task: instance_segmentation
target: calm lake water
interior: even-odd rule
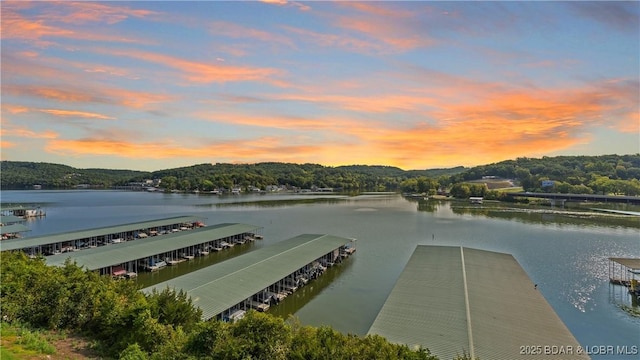
[[[621,221],[610,219],[576,219],[562,215],[504,211],[504,206],[485,205],[480,212],[461,202],[412,202],[394,194],[367,194],[354,197],[282,194],[223,196],[107,191],[2,191],[2,203],[23,202],[40,204],[47,213],[45,218],[31,220],[27,224],[32,230],[26,237],[182,215],[196,215],[204,217],[205,223],[241,222],[263,226],[265,239],[253,245],[245,245],[225,254],[214,255],[141,277],[138,281],[148,285],[272,243],[304,233],[326,233],[357,239],[357,253],[340,267],[335,267],[318,281],[296,293],[270,312],[285,317],[293,313],[303,324],[331,326],[345,333],[366,334],[417,244],[455,245],[508,253],[515,257],[563,321],[583,346],[640,346],[640,318],[634,318],[620,308],[619,303],[630,303],[627,295],[608,284],[607,257],[640,257],[640,219]],[[602,356],[592,355],[594,359],[629,359],[637,357],[607,354]],[[527,311],[527,304],[522,304],[522,311]]]

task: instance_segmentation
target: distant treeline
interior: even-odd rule
[[[142,182],[148,179],[159,179],[161,188],[166,190],[195,191],[209,191],[222,188],[229,189],[233,187],[265,189],[270,185],[285,186],[306,189],[314,187],[335,189],[346,192],[373,191],[391,191],[434,194],[439,191],[451,192],[456,197],[498,195],[482,183],[483,178],[499,178],[513,180],[514,186],[522,186],[525,191],[533,191],[571,193],[640,195],[640,154],[628,155],[576,156],[566,156],[535,158],[519,158],[471,168],[457,167],[442,169],[414,170],[409,171],[390,166],[374,166],[358,165],[331,167],[314,164],[268,163],[246,164],[203,164],[151,172],[99,169],[77,169],[63,165],[39,163],[3,161],[1,165],[1,185],[3,189],[25,189],[37,184],[45,188],[69,188],[82,186],[107,188]]]

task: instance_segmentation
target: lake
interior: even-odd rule
[[[521,210],[504,210],[506,205],[484,204],[480,209],[465,202],[409,201],[396,194],[365,194],[351,197],[334,195],[256,194],[222,196],[113,191],[2,191],[2,203],[23,202],[40,204],[47,213],[47,217],[31,220],[25,224],[32,229],[26,237],[182,215],[199,215],[208,224],[239,222],[263,226],[265,239],[253,245],[192,263],[176,269],[169,268],[154,274],[141,274],[139,281],[146,285],[282,240],[304,233],[325,233],[357,239],[357,252],[340,267],[335,267],[311,286],[307,286],[269,312],[285,317],[293,313],[304,325],[329,325],[340,331],[363,335],[367,332],[416,246],[426,244],[463,246],[512,254],[574,335],[583,346],[640,346],[640,318],[634,318],[620,308],[619,303],[629,303],[628,297],[608,283],[608,257],[640,257],[640,218],[625,220],[612,217],[587,219],[547,213],[533,213]],[[592,354],[593,359],[630,359],[636,357]],[[522,311],[527,311],[527,304],[522,304]]]

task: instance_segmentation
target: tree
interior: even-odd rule
[[[457,183],[459,184],[454,184],[450,191],[450,193],[453,197],[460,198],[469,198],[471,195],[471,191],[468,185],[463,183]]]
[[[179,326],[183,327],[185,330],[189,330],[195,326],[200,320],[202,315],[202,310],[194,306],[191,299],[185,292],[181,290],[177,292],[173,289],[168,287],[159,292],[154,289],[151,294],[147,295],[147,299],[151,313],[151,316],[157,319],[159,323],[173,326],[175,328]]]
[[[285,324],[284,320],[280,318],[257,312],[253,310],[249,310],[241,320],[231,325],[231,334],[233,338],[243,351],[243,358],[262,359],[285,359],[291,342],[291,332],[289,326]]]

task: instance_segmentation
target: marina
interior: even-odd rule
[[[629,348],[638,344],[637,332],[640,320],[620,307],[621,303],[632,305],[627,287],[610,284],[608,274],[608,257],[638,258],[640,251],[637,222],[634,218],[606,216],[585,220],[554,213],[540,214],[526,210],[512,211],[506,206],[486,202],[473,213],[458,211],[458,207],[469,207],[469,202],[427,200],[418,204],[406,200],[399,195],[374,193],[309,203],[306,195],[275,193],[212,197],[187,194],[151,194],[142,192],[94,191],[3,191],[3,201],[47,204],[47,217],[30,219],[28,237],[73,232],[82,224],[93,227],[106,227],[190,214],[206,219],[208,223],[246,223],[261,227],[264,240],[215,252],[152,272],[140,271],[135,281],[145,288],[270,246],[282,240],[304,233],[347,235],[358,239],[357,255],[337,266],[327,268],[323,275],[298,289],[277,306],[270,306],[269,313],[284,318],[294,315],[302,324],[316,326],[328,325],[341,332],[362,335],[367,334],[417,245],[462,246],[512,254],[581,345],[603,344]],[[634,359],[634,356],[591,355],[593,359]],[[620,203],[616,210],[639,211],[637,207]],[[529,313],[529,303],[522,302],[519,312]],[[498,208],[499,212],[483,211],[490,205]],[[310,199],[325,198],[329,195],[308,195]],[[128,242],[107,246],[116,248]],[[65,254],[79,254],[90,249]],[[616,302],[611,300],[615,289]]]
[[[589,359],[587,355],[578,351],[580,345],[512,255],[463,247],[418,245],[368,332],[380,335],[393,342],[405,344],[410,347],[419,346],[427,348],[441,359],[450,359],[465,353],[472,359],[583,359]]]
[[[277,303],[323,273],[326,269],[323,263],[339,263],[353,252],[345,249],[354,249],[354,239],[322,234],[303,234],[259,249],[223,262],[143,289],[147,293],[170,288],[184,291],[192,300],[194,305],[201,308],[203,320],[215,318],[231,321],[247,310],[267,311],[271,305]]]
[[[124,270],[128,273],[144,271],[155,272],[169,265],[176,265],[180,262],[194,259],[194,255],[198,249],[213,247],[224,241],[231,241],[257,232],[261,230],[259,226],[236,223],[225,223],[200,228],[189,231],[176,232],[161,236],[150,237],[144,240],[127,242],[119,245],[99,247],[79,252],[73,252],[46,257],[47,264],[55,266],[63,266],[68,259],[89,270],[98,272],[103,275],[109,275],[116,276],[113,271]]]
[[[68,252],[88,249],[140,239],[147,238],[150,234],[154,236],[172,233],[203,227],[202,218],[195,216],[180,216],[134,223],[69,232],[1,241],[0,246],[0,251],[22,250],[30,256],[42,255],[49,256]]]

